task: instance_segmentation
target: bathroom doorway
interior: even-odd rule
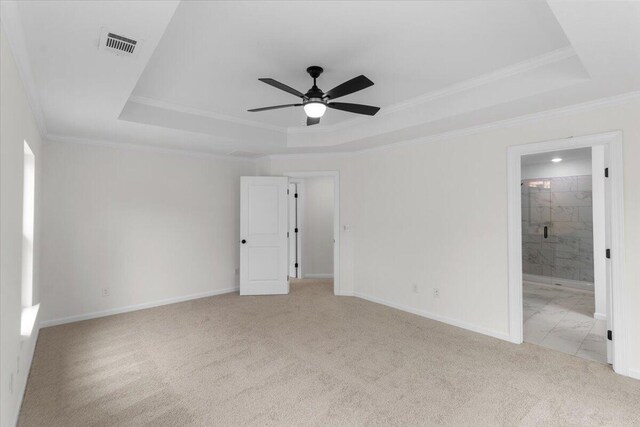
[[[604,202],[598,199],[604,193],[596,191],[596,201],[594,205],[592,147],[526,155],[521,157],[522,254],[523,282],[523,341],[602,363],[607,363],[606,280],[600,280],[595,285],[594,246],[594,209],[604,209]],[[596,219],[605,217],[596,213]]]
[[[625,301],[624,271],[624,224],[622,135],[619,131],[578,137],[508,147],[509,302],[510,340],[516,343],[530,342],[583,358],[611,364],[616,372],[628,376],[627,355],[627,327],[623,313]],[[562,163],[567,170],[570,166],[577,168],[565,171],[564,176],[554,176],[550,169]],[[582,163],[590,152],[590,167]]]

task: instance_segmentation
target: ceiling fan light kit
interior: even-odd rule
[[[307,126],[319,123],[327,108],[331,108],[358,114],[374,116],[381,108],[367,105],[337,102],[329,102],[334,99],[359,91],[373,85],[373,82],[363,75],[354,78],[336,87],[325,93],[317,87],[316,80],[324,70],[318,66],[309,66],[307,71],[313,79],[313,87],[305,94],[304,94],[282,83],[270,78],[261,78],[258,80],[298,97],[302,98],[302,103],[281,105],[247,110],[250,112],[256,112],[284,108],[302,106],[307,116]]]
[[[327,108],[326,104],[321,101],[313,101],[313,100],[304,104],[303,108],[307,116],[311,118],[321,118],[324,114]]]

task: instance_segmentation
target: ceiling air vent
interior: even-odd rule
[[[109,51],[118,55],[129,55],[133,54],[138,44],[138,41],[113,33],[103,30],[101,39],[100,48],[101,49]]]

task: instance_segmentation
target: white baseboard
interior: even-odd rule
[[[303,274],[303,278],[314,279],[333,279],[333,277],[334,277],[332,273],[328,274],[304,273],[306,274]]]
[[[70,323],[85,320],[108,316],[118,314],[145,309],[202,298],[229,293],[240,291],[238,286],[232,288],[228,288],[183,296],[171,298],[117,308],[77,315],[57,319],[42,321],[40,323],[40,327],[47,327]]]
[[[628,370],[629,377],[640,380],[640,369],[636,369],[630,368]]]
[[[368,301],[380,304],[414,314],[444,323],[478,333],[486,335],[506,341],[513,342],[510,336],[507,334],[487,328],[448,317],[422,310],[390,302],[382,299],[357,292],[354,292],[354,296],[364,299]]]
[[[340,292],[335,295],[339,296],[354,296],[354,292],[350,291],[343,291],[345,292]]]
[[[594,319],[599,320],[607,320],[607,318],[606,314],[599,313],[595,312],[597,313],[594,313]]]

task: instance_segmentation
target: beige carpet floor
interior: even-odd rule
[[[618,376],[608,366],[529,344],[515,345],[352,297],[333,297],[329,280],[293,284],[288,296],[240,297],[233,293],[41,330],[20,418],[20,426],[108,426],[131,425],[176,426],[291,425],[483,425],[551,425],[574,426],[597,425],[640,425],[640,381]]]

